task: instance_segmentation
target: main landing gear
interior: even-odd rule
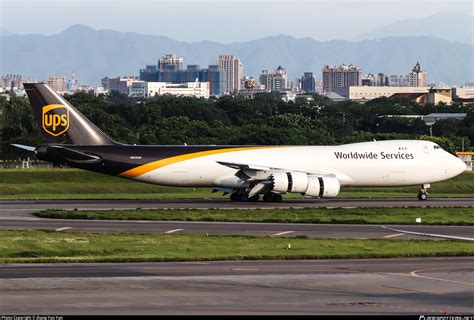
[[[244,202],[255,202],[259,201],[259,196],[258,194],[251,197],[248,197],[248,193],[242,192],[236,192],[238,191],[234,192],[230,195],[230,199],[231,201]],[[263,201],[268,202],[281,202],[282,200],[282,196],[277,194],[272,193],[270,192],[263,195]]]
[[[264,193],[263,200],[266,202],[281,202],[282,200],[282,196],[278,194],[272,193],[266,193],[265,195]]]
[[[420,191],[418,195],[418,199],[421,200],[427,200],[428,198],[428,194],[427,190],[430,186],[430,184],[422,184],[421,187]]]

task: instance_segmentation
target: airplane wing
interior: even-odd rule
[[[328,176],[335,177],[335,175],[323,173],[309,172],[290,170],[283,168],[279,168],[256,165],[220,161],[216,162],[220,164],[237,170],[235,176],[239,177],[240,179],[249,181],[250,185],[249,198],[256,194],[263,193],[265,192],[265,189],[270,189],[273,183],[272,175],[273,175],[277,172],[296,172],[303,173],[307,175],[317,175],[321,177]]]
[[[263,166],[258,166],[246,164],[242,164],[230,162],[218,161],[216,162],[219,163],[219,164],[230,167],[235,169],[246,170],[266,171],[269,171],[276,168],[267,167]]]
[[[465,237],[451,236],[448,235],[434,234],[417,232],[401,230],[388,227],[384,226],[382,226],[382,228],[401,233],[414,235],[421,236],[434,237],[447,239],[456,240],[470,241],[474,241],[474,238]]]

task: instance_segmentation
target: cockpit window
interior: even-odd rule
[[[441,147],[437,145],[432,146],[435,148],[433,149],[441,149]]]

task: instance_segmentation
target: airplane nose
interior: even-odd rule
[[[460,159],[456,157],[455,162],[453,166],[454,170],[456,171],[457,175],[460,174],[465,171],[467,167],[465,163]]]

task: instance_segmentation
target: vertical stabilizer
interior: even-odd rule
[[[83,145],[110,145],[116,143],[107,136],[60,95],[53,91],[50,87],[43,83],[24,83],[24,87],[28,96],[33,112],[35,119],[39,124],[44,137],[48,143],[60,144]]]

